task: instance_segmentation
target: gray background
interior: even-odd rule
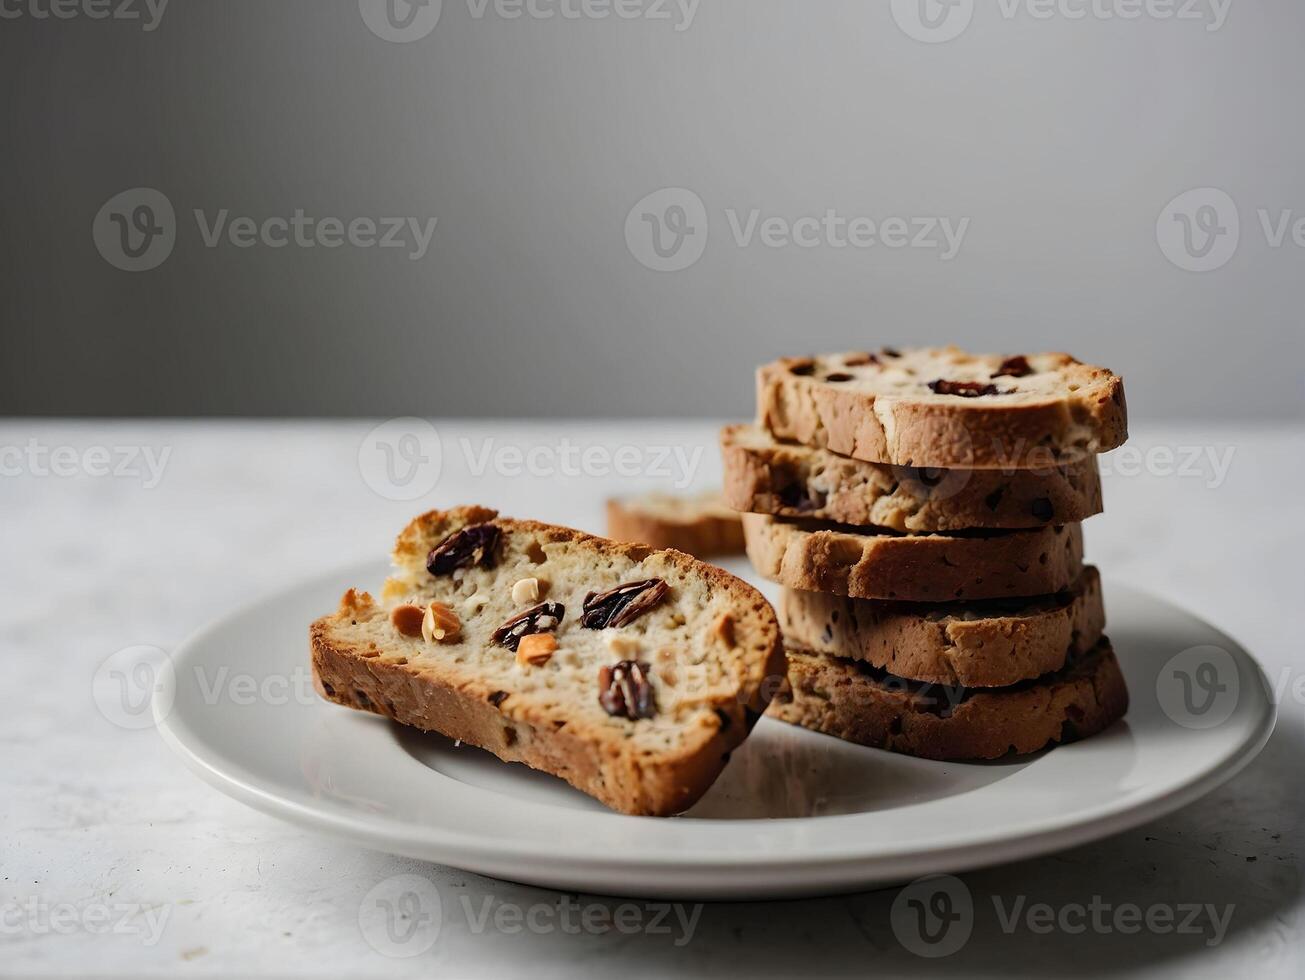
[[[24,3],[17,18],[0,20],[4,179],[0,235],[0,414],[750,415],[752,365],[785,352],[946,341],[993,350],[1065,349],[1125,373],[1134,418],[1301,417],[1305,248],[1266,243],[1255,209],[1305,211],[1305,137],[1299,102],[1305,87],[1305,6],[1295,0],[1235,0],[1220,31],[1201,21],[1004,18],[993,0],[980,0],[967,31],[945,44],[908,38],[885,2],[703,1],[687,31],[667,21],[473,17],[465,0],[445,0],[438,26],[418,42],[389,44],[367,29],[356,2],[171,2],[154,32],[126,20],[36,19]],[[778,215],[943,215],[971,220],[962,250],[950,263],[925,250],[736,247],[723,209]],[[402,250],[204,247],[192,209],[241,215],[437,216],[432,248],[417,262]],[[625,246],[624,218],[639,198],[666,185],[690,188],[705,201],[711,230],[702,260],[678,273],[645,269]],[[140,185],[162,190],[178,213],[176,250],[155,270],[128,274],[107,264],[91,241],[92,219],[112,195]],[[1241,245],[1223,268],[1194,274],[1175,267],[1157,245],[1156,219],[1175,194],[1204,185],[1226,190],[1241,213]]]

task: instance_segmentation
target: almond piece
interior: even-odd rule
[[[518,580],[513,586],[511,593],[512,601],[518,605],[535,604],[539,601],[539,582],[537,578],[530,577]]]
[[[559,646],[552,634],[547,633],[529,634],[522,638],[517,648],[516,657],[517,663],[523,666],[541,666],[547,663]]]
[[[390,619],[393,626],[403,635],[415,638],[423,636],[423,620],[424,612],[421,607],[410,603],[403,603],[394,607],[391,612]]]
[[[449,607],[437,602],[431,602],[425,610],[421,624],[421,634],[427,642],[454,642],[459,638],[461,623],[456,613]]]

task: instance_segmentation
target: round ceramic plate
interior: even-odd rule
[[[764,718],[704,799],[680,818],[660,819],[618,815],[551,776],[497,760],[489,753],[322,701],[311,691],[306,624],[335,607],[346,585],[377,586],[388,570],[379,564],[359,567],[300,585],[229,616],[192,637],[173,657],[174,689],[154,699],[161,732],[195,771],[222,791],[268,813],[365,846],[511,880],[577,891],[661,898],[766,898],[853,890],[1033,856],[1114,834],[1183,806],[1227,780],[1257,754],[1271,731],[1275,715],[1266,680],[1256,662],[1233,641],[1193,616],[1146,594],[1105,582],[1111,635],[1133,698],[1127,717],[1099,736],[1021,759],[982,764],[930,762],[857,746]],[[726,564],[743,577],[753,578],[745,562]]]

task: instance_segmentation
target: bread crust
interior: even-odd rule
[[[805,521],[792,521],[759,514],[743,515],[748,557],[759,574],[789,588],[869,599],[935,602],[1047,595],[1067,589],[1081,574],[1083,551],[1081,525],[1071,524],[1037,529],[966,534],[905,535]]]
[[[757,369],[758,422],[774,436],[871,462],[910,466],[983,469],[1042,468],[1114,449],[1127,439],[1127,415],[1122,380],[1107,369],[1086,365],[1063,353],[1028,355],[1045,372],[1054,372],[1063,385],[1050,392],[1026,391],[1018,396],[967,397],[918,391],[927,378],[919,377],[901,394],[872,390],[879,359],[872,368],[849,366],[852,355],[824,355],[813,358],[785,358]],[[1002,360],[998,355],[971,355],[954,348],[908,351],[904,356],[932,363],[941,360],[983,369],[986,379]],[[850,376],[849,382],[822,380],[830,376]],[[1001,382],[1008,388],[1021,389],[1018,380]]]
[[[502,518],[488,508],[468,507],[422,514],[407,525],[395,546],[395,561],[400,566],[418,556],[423,562],[431,540],[440,540],[462,527],[493,520],[505,536],[520,533],[584,549],[598,563],[613,555],[639,562],[652,556],[730,596],[735,617],[740,674],[736,691],[707,691],[702,701],[708,709],[691,715],[675,744],[652,754],[623,728],[640,722],[608,719],[607,725],[568,715],[561,703],[547,704],[527,690],[513,690],[457,669],[438,657],[411,662],[376,643],[360,643],[348,637],[349,627],[378,618],[389,623],[384,609],[367,594],[349,590],[335,613],[316,620],[309,629],[314,686],[326,699],[485,748],[506,761],[520,762],[560,777],[614,809],[628,814],[667,815],[687,809],[707,790],[724,767],[733,748],[743,742],[783,679],[785,667],[781,638],[773,610],[757,590],[722,570],[675,551],[656,552],[644,546],[608,541],[566,527]]]
[[[1085,653],[1097,643],[1106,625],[1099,573],[1088,565],[1072,588],[1063,594],[1035,599],[998,600],[985,603],[920,604],[884,602],[784,589],[777,610],[787,646],[822,654],[865,662],[899,677],[924,682],[971,687],[1003,687],[1060,670],[1069,658]]]
[[[1063,671],[1008,688],[973,691],[921,686],[868,673],[863,664],[790,649],[790,687],[777,696],[768,712],[778,719],[856,743],[936,760],[991,759],[1040,751],[1047,746],[1085,738],[1102,731],[1124,715],[1128,706],[1128,692],[1109,640],[1103,637],[1093,649],[1075,659]]]
[[[684,512],[675,517],[642,509],[637,501],[614,498],[606,501],[606,529],[608,537],[615,540],[642,543],[658,549],[674,549],[700,558],[741,554],[744,549],[742,526],[738,515],[712,512],[703,509],[690,500],[684,501]]]
[[[875,525],[905,532],[927,532],[977,528],[1022,528],[1081,521],[1102,511],[1101,481],[1095,456],[1039,470],[959,469],[929,470],[851,459],[826,450],[777,441],[757,426],[734,425],[723,428],[720,439],[724,472],[724,494],[727,504],[739,511],[818,519],[856,525]]]

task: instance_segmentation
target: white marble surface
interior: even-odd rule
[[[511,906],[555,905],[563,896],[367,851],[313,836],[227,799],[184,770],[151,730],[127,731],[105,720],[92,697],[91,677],[109,654],[137,643],[173,648],[197,626],[282,583],[385,550],[397,527],[422,506],[475,500],[513,512],[600,530],[603,496],[689,476],[702,485],[717,478],[713,424],[437,423],[443,449],[442,473],[433,490],[414,503],[388,499],[367,485],[357,459],[371,423],[89,423],[0,421],[0,581],[5,627],[0,633],[7,696],[0,718],[0,975],[491,977],[660,976],[675,972],[721,976],[981,975],[1300,976],[1305,972],[1301,894],[1305,706],[1299,696],[1305,657],[1288,619],[1301,603],[1305,427],[1155,429],[1137,432],[1125,456],[1106,457],[1107,513],[1088,524],[1088,551],[1108,582],[1128,580],[1194,610],[1246,644],[1282,691],[1278,729],[1262,756],[1228,786],[1167,819],[1071,852],[962,876],[978,902],[1087,903],[1234,906],[1226,936],[1209,946],[1210,933],[1003,930],[995,914],[980,915],[968,945],[947,959],[923,960],[900,946],[888,924],[894,891],[786,903],[707,905],[688,929],[672,924],[671,932],[511,928]],[[376,884],[403,872],[420,875],[439,889],[445,914],[437,941],[418,957],[388,958],[364,940],[359,903]],[[644,452],[650,446],[702,448],[697,469]],[[115,446],[168,454],[156,486],[142,455],[131,462]],[[635,475],[544,475],[549,466],[586,468],[611,464]],[[579,896],[591,918],[619,911],[623,900]],[[1231,463],[1222,479],[1208,457],[1184,471],[1187,446]],[[535,473],[514,475],[515,451],[533,448]],[[99,475],[106,463],[138,474]],[[1128,464],[1150,451],[1141,474]]]

